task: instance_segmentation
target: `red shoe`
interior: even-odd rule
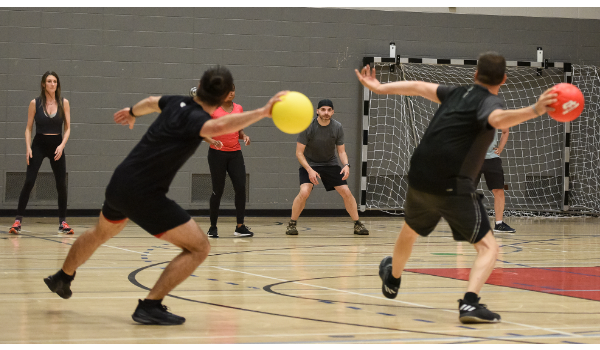
[[[74,234],[74,230],[65,222],[67,221],[63,221],[59,227],[58,229],[58,233],[67,234]]]
[[[11,228],[9,229],[9,233],[14,234],[19,234],[21,230],[21,224],[20,220],[15,220],[15,222]]]

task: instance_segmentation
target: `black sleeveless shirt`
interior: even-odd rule
[[[44,110],[41,99],[38,96],[35,100],[35,104],[36,108],[34,118],[36,126],[36,134],[62,134],[63,126],[64,116],[59,107],[56,113],[53,117],[48,116]],[[63,107],[64,105],[64,99],[62,99]]]

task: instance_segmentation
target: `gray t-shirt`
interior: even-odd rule
[[[305,158],[310,166],[334,166],[339,164],[336,154],[336,146],[344,145],[344,135],[342,125],[337,121],[331,118],[328,126],[321,126],[315,117],[309,127],[298,135],[297,142],[306,146],[304,153]]]
[[[498,132],[496,129],[494,132],[494,138],[488,149],[486,154],[485,159],[488,159],[499,158],[499,154],[498,156],[494,151],[494,148],[497,147],[498,143]]]

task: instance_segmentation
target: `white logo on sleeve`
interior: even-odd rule
[[[180,105],[181,109],[182,108],[186,106],[186,103],[185,102],[181,102]]]

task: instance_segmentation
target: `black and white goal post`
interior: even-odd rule
[[[377,95],[364,88],[363,95],[363,115],[362,158],[360,210],[380,210],[396,213],[402,212],[407,188],[407,176],[410,157],[418,144],[438,105],[421,97],[414,97],[391,95]],[[561,212],[569,210],[569,165],[570,123],[559,123],[546,115],[511,128],[509,139],[501,156],[505,173],[506,191],[505,211],[548,212]],[[368,64],[376,69],[377,79],[383,83],[406,80],[419,80],[448,85],[472,85],[477,63],[476,59],[405,58],[398,55],[394,57],[363,57],[363,66]],[[534,104],[543,91],[561,82],[570,82],[572,74],[570,63],[543,61],[538,62],[528,61],[507,61],[507,82],[501,89],[499,94],[508,109],[522,108]],[[486,190],[486,205],[493,209],[493,198],[491,192]],[[487,189],[482,178],[480,189]]]

